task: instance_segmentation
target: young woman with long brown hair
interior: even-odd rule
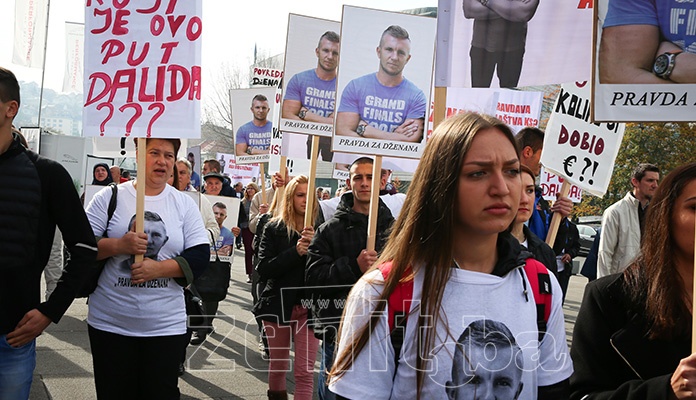
[[[622,273],[606,276],[588,284],[574,329],[572,352],[575,372],[571,379],[572,398],[631,399],[694,399],[696,391],[696,354],[691,353],[691,333],[694,261],[694,221],[696,214],[696,162],[677,168],[665,177],[648,207],[640,256]]]
[[[520,243],[506,231],[517,211],[521,192],[520,167],[514,136],[505,124],[489,116],[468,113],[454,116],[439,125],[428,142],[401,213],[377,265],[382,269],[369,271],[355,286],[348,300],[338,341],[338,358],[332,371],[330,389],[342,398],[359,399],[441,399],[478,398],[489,393],[500,398],[564,398],[567,394],[567,380],[573,370],[567,355],[560,291],[557,281],[549,275],[554,296],[546,333],[540,343],[535,302],[529,289],[530,283],[522,269]],[[484,364],[456,363],[454,353],[462,354],[457,360],[470,360],[474,357],[458,340],[483,318],[504,326],[515,336],[506,338],[511,343],[519,343],[522,348],[506,360],[496,357],[496,346],[484,346]],[[385,308],[395,290],[408,281],[413,281],[412,303],[407,317],[400,353],[395,353]],[[515,379],[498,375],[514,363]]]

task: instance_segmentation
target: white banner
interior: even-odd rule
[[[141,2],[87,2],[85,20],[85,67],[83,129],[86,136],[102,136],[119,137],[124,135],[137,137],[200,138],[201,60],[201,0],[192,0],[183,2],[156,2],[149,8],[142,8]]]
[[[550,171],[559,175],[588,192],[597,196],[603,196],[607,189],[613,172],[614,163],[624,134],[625,125],[621,123],[591,123],[589,117],[591,106],[590,101],[591,91],[586,82],[581,83],[566,84],[562,86],[545,132],[544,144],[540,163]]]
[[[233,186],[237,182],[242,182],[243,185],[246,185],[251,182],[255,183],[260,185],[259,178],[259,173],[260,169],[258,165],[241,165],[233,163],[228,165],[225,171],[225,175],[229,176]]]
[[[135,142],[133,138],[121,137],[92,137],[92,143],[93,155],[101,157],[110,157],[114,158],[123,157],[136,157],[135,146]],[[188,144],[188,139],[181,139],[181,146],[177,158],[182,156]]]
[[[286,168],[289,175],[293,177],[295,176],[302,175],[309,176],[310,172],[310,160],[304,159],[286,158]],[[269,163],[269,171],[280,171],[280,157],[272,157]]]
[[[435,87],[516,87],[549,84],[591,79],[592,20],[593,13],[592,0],[541,0],[490,2],[475,0],[438,0],[438,26],[436,76]],[[493,3],[502,4],[510,18],[496,14]],[[490,60],[495,53],[507,53],[504,60]]]
[[[561,187],[565,180],[560,176],[546,170],[542,166],[540,174],[540,181],[539,183],[542,190],[542,196],[545,200],[554,201],[557,199],[557,194],[561,192]],[[576,185],[571,185],[571,187],[568,196],[573,203],[579,203],[582,199],[582,190]]]
[[[15,24],[14,37],[13,58],[12,63],[34,68],[43,68],[44,48],[46,33],[46,26],[48,14],[48,0],[15,0]]]
[[[63,83],[63,92],[82,92],[83,77],[84,75],[83,66],[84,44],[84,24],[65,22],[65,29],[66,60]]]

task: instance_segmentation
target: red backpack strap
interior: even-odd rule
[[[529,281],[536,305],[537,313],[537,323],[539,334],[539,343],[543,338],[547,329],[547,325],[550,315],[552,307],[552,299],[551,282],[548,269],[540,262],[532,258],[528,258],[525,263],[524,270]]]
[[[414,280],[410,279],[407,281],[398,283],[388,299],[388,319],[390,334],[390,340],[394,349],[395,365],[398,369],[401,350],[404,340],[408,313],[410,312],[413,296]],[[379,268],[385,281],[389,275],[392,265],[391,261],[379,266]],[[406,270],[406,275],[410,273],[410,268]]]

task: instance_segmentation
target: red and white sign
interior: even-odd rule
[[[562,185],[564,181],[563,177],[546,170],[542,167],[540,175],[540,184],[542,191],[542,196],[545,200],[554,201],[557,199],[557,195],[560,193]],[[572,185],[568,196],[574,204],[582,201],[582,189],[575,185]]]
[[[87,0],[85,22],[85,65],[83,130],[86,136],[108,136],[113,137],[128,136],[141,137],[200,138],[201,60],[201,0],[161,2],[95,1]]]

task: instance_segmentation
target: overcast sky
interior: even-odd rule
[[[221,65],[225,63],[233,66],[248,67],[252,62],[255,43],[259,50],[273,55],[284,52],[287,28],[288,14],[293,13],[340,21],[343,3],[336,0],[265,0],[259,1],[237,0],[203,0],[203,21],[204,25],[202,57],[204,102],[209,88]],[[62,89],[65,59],[64,54],[64,22],[84,22],[84,2],[79,0],[50,0],[49,30],[45,87],[58,91]],[[21,0],[3,0],[4,12],[0,14],[0,37],[6,38],[0,47],[0,65],[11,69],[20,80],[41,82],[41,69],[36,68],[32,69],[12,64],[12,40],[14,33],[14,3]],[[346,4],[394,11],[420,7],[437,6],[437,0],[355,0]]]

